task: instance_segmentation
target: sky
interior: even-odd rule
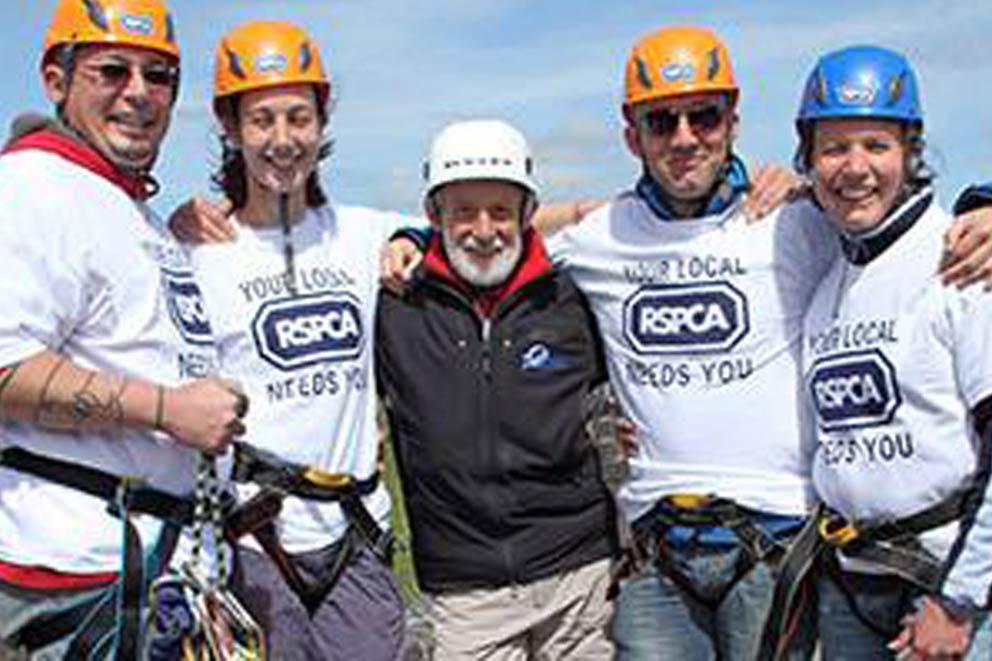
[[[856,43],[875,43],[903,51],[913,62],[921,83],[930,161],[939,174],[938,188],[945,207],[965,184],[992,177],[992,44],[992,2],[985,0],[836,0],[812,3],[802,0],[736,1],[708,0],[245,0],[171,0],[182,51],[183,87],[155,173],[163,187],[154,204],[163,214],[193,193],[209,193],[209,173],[216,168],[219,151],[210,106],[214,47],[224,32],[251,19],[293,20],[307,29],[320,48],[332,81],[335,104],[330,127],[335,152],[322,166],[322,179],[333,197],[342,202],[416,213],[420,209],[421,165],[433,135],[450,121],[479,117],[503,118],[523,130],[535,152],[543,199],[605,198],[635,182],[640,167],[622,145],[620,107],[624,62],[634,41],[660,27],[695,24],[713,28],[727,43],[741,92],[738,151],[749,163],[790,162],[795,145],[792,124],[803,82],[819,54]],[[0,6],[0,105],[0,135],[20,111],[50,111],[42,91],[37,69],[42,39],[57,0],[3,0]]]

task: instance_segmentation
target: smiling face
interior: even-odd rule
[[[625,136],[629,150],[642,161],[650,174],[670,199],[676,211],[690,215],[694,209],[712,190],[728,159],[734,135],[736,117],[726,94],[710,92],[659,99],[638,104],[630,108]]]
[[[134,170],[148,170],[154,162],[168,126],[177,72],[174,61],[158,52],[140,48],[92,45],[80,47],[76,52],[74,68],[70,78],[57,64],[46,64],[43,70],[46,92],[50,100],[62,106],[63,119],[101,154],[119,167]]]
[[[907,151],[904,127],[897,122],[867,119],[818,120],[813,128],[810,161],[816,198],[834,223],[842,230],[853,233],[864,232],[877,226],[893,208],[906,182]]]
[[[505,181],[489,180],[466,180],[445,184],[433,194],[434,208],[429,210],[433,223],[440,228],[446,254],[454,270],[470,284],[481,287],[500,285],[511,275],[519,260],[522,250],[522,213],[526,194],[519,185]]]
[[[244,156],[247,173],[249,198],[282,193],[302,196],[307,179],[316,167],[321,142],[322,124],[318,110],[315,92],[311,84],[293,84],[250,91],[241,94],[238,103],[239,126],[234,134]]]

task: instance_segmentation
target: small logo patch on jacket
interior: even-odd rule
[[[561,368],[567,366],[568,362],[565,356],[555,352],[552,348],[541,342],[536,342],[532,344],[520,354],[520,368],[527,371]]]

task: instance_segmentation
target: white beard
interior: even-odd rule
[[[470,284],[477,287],[490,287],[502,284],[509,278],[516,266],[522,252],[522,240],[520,232],[516,234],[511,244],[507,245],[500,238],[495,238],[491,245],[486,246],[486,252],[495,251],[487,266],[481,266],[474,262],[471,255],[472,252],[479,252],[479,242],[469,234],[460,245],[450,234],[446,227],[442,231],[443,244],[450,263],[457,274]]]

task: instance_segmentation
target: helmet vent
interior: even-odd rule
[[[304,42],[300,48],[300,70],[305,72],[309,69],[313,61],[313,59],[310,48],[309,42]]]
[[[904,90],[904,75],[894,76],[890,84],[888,105],[895,105],[902,97]]]
[[[637,73],[640,82],[643,87],[650,89],[653,85],[648,68],[644,61],[640,58],[636,58]]]
[[[228,58],[228,68],[231,73],[238,78],[245,79],[246,75],[239,58],[237,54],[228,48],[224,48]]]
[[[717,48],[712,48],[707,55],[707,80],[710,81],[714,80],[720,71],[720,65],[719,52]]]
[[[82,0],[86,9],[89,20],[102,31],[106,32],[110,29],[105,10],[96,0]]]

